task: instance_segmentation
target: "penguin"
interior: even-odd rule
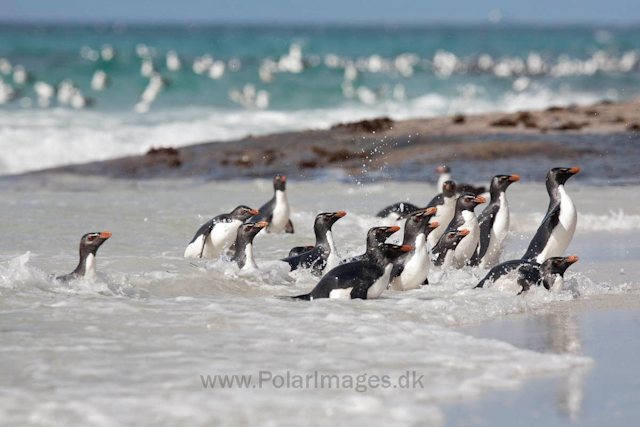
[[[460,230],[454,230],[444,233],[438,243],[440,245],[441,249],[437,257],[434,261],[434,266],[440,267],[442,269],[449,269],[455,266],[455,258],[454,254],[457,247],[462,240],[464,238],[470,234],[470,230],[466,229],[462,229]]]
[[[490,187],[490,195],[491,199],[488,205],[479,216],[478,220],[480,227],[480,237],[478,246],[470,262],[470,266],[479,266],[484,269],[489,268],[497,264],[505,242],[509,229],[510,220],[509,207],[506,197],[506,190],[511,184],[520,180],[519,175],[497,175],[492,180]]]
[[[301,246],[293,247],[289,252],[288,257],[291,257],[299,255],[310,250],[314,248],[314,246],[310,245],[306,246]]]
[[[541,263],[548,258],[562,256],[568,247],[574,235],[577,223],[577,212],[574,204],[565,189],[564,185],[569,178],[580,172],[580,167],[556,168],[549,171],[546,178],[546,185],[550,200],[547,213],[522,259]]]
[[[376,217],[383,218],[390,218],[394,220],[402,219],[402,217],[420,209],[419,207],[413,204],[406,202],[398,202],[383,209],[379,211],[376,215]]]
[[[289,297],[278,297],[286,299],[313,300],[321,298],[342,299],[377,299],[387,287],[394,260],[403,254],[412,250],[411,246],[403,246],[384,244],[367,247],[367,255],[365,259],[340,265],[334,268],[325,275],[311,292],[307,294]]]
[[[235,254],[231,260],[232,262],[235,261],[240,269],[256,269],[258,268],[253,255],[253,239],[262,229],[268,226],[268,222],[248,222],[238,226],[237,236],[235,242]]]
[[[281,261],[288,263],[291,267],[291,271],[301,268],[306,268],[311,269],[313,275],[321,276],[325,273],[339,264],[339,259],[336,250],[331,228],[335,222],[347,214],[343,211],[339,211],[332,213],[321,213],[316,216],[314,226],[314,230],[316,238],[316,243],[313,249],[296,256],[284,258]]]
[[[96,279],[96,255],[99,248],[104,242],[112,236],[112,233],[108,231],[102,232],[94,232],[85,234],[80,240],[79,249],[79,262],[75,270],[69,274],[57,277],[56,280],[62,281],[64,282],[83,277],[90,279]]]
[[[367,248],[372,247],[376,245],[380,245],[384,244],[387,239],[396,232],[400,230],[400,227],[396,226],[387,227],[386,225],[381,227],[374,227],[370,229],[367,234],[366,246]],[[344,261],[344,263],[363,260],[367,256],[367,252],[363,253],[365,254],[358,255],[348,259]]]
[[[269,223],[267,230],[268,233],[279,233],[283,231],[287,233],[294,233],[293,225],[290,219],[290,209],[286,193],[286,176],[278,174],[274,177],[273,184],[275,193],[273,198],[259,209],[260,213],[251,219],[252,222],[256,222],[265,221]]]
[[[481,280],[475,288],[483,288],[491,282],[493,287],[506,288],[513,288],[514,280],[519,294],[528,290],[532,285],[544,286],[546,289],[556,293],[562,291],[564,284],[564,274],[568,267],[578,261],[578,257],[573,255],[566,257],[552,257],[546,260],[541,264],[534,261],[520,260],[511,260],[498,265],[492,268],[482,281]]]
[[[422,285],[428,285],[428,276],[430,265],[429,250],[426,243],[428,234],[438,227],[438,222],[430,222],[431,218],[436,214],[437,208],[432,207],[413,213],[406,221],[404,234],[403,245],[413,246],[414,250],[403,255],[395,261],[391,274],[390,281],[390,289],[404,291],[418,288]]]
[[[479,225],[478,220],[474,212],[475,206],[486,202],[485,198],[470,193],[466,193],[457,199],[454,217],[448,225],[443,235],[431,251],[436,255],[443,251],[445,242],[443,238],[448,232],[458,230],[465,229],[469,230],[468,237],[464,238],[454,249],[454,267],[461,268],[471,259],[479,241]]]
[[[193,238],[188,245],[184,253],[184,258],[218,258],[235,240],[239,226],[247,219],[258,214],[258,210],[253,209],[242,205],[235,208],[231,213],[219,215],[215,217],[200,227]]]
[[[428,246],[430,249],[434,247],[444,232],[446,227],[451,221],[455,214],[455,209],[457,197],[456,185],[454,181],[449,180],[442,183],[442,192],[433,198],[426,207],[437,207],[437,213],[431,217],[430,222],[437,222],[440,226],[432,230],[428,235],[427,240]]]
[[[456,182],[456,186],[458,194],[468,193],[467,192],[475,194],[483,194],[487,189],[483,186],[478,186],[478,187],[468,184]],[[443,165],[436,168],[435,172],[440,174],[437,184],[437,188],[442,188],[443,184],[447,181],[452,180],[451,175],[451,171],[450,167],[446,165]]]

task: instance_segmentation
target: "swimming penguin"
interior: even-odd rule
[[[235,254],[231,260],[231,261],[235,261],[240,269],[257,269],[253,254],[253,239],[262,229],[268,226],[268,222],[249,222],[240,225],[238,228],[237,235],[235,242]]]
[[[419,207],[413,204],[406,202],[398,202],[383,209],[376,214],[376,217],[383,218],[390,218],[394,220],[402,219],[402,217],[420,209]]]
[[[289,252],[288,257],[291,257],[299,255],[310,250],[314,248],[314,246],[310,245],[306,246],[301,246],[293,247]]]
[[[387,227],[386,225],[381,227],[374,227],[370,229],[367,234],[366,246],[367,248],[372,247],[376,245],[380,245],[384,244],[387,239],[396,232],[400,230],[400,227],[396,226]],[[366,250],[365,253],[360,255],[355,256],[344,261],[344,263],[362,260],[368,256]]]
[[[393,266],[393,261],[403,254],[412,250],[412,246],[403,246],[384,244],[367,247],[367,257],[362,260],[339,265],[327,273],[310,293],[291,297],[279,297],[287,299],[314,300],[320,298],[345,299],[377,299],[388,286],[390,274]]]
[[[434,265],[443,269],[448,269],[456,266],[455,255],[455,250],[464,237],[469,236],[470,232],[468,229],[463,229],[459,230],[455,230],[444,233],[438,243],[441,249],[437,257],[433,262]]]
[[[269,223],[267,230],[270,233],[279,233],[283,231],[287,233],[294,233],[294,229],[290,217],[290,209],[286,193],[286,177],[278,174],[274,177],[273,184],[275,193],[273,198],[259,209],[260,213],[250,220],[253,222],[265,221]]]
[[[512,289],[515,284],[519,293],[526,291],[532,286],[537,285],[542,285],[548,290],[555,292],[562,291],[564,284],[564,274],[568,267],[579,260],[577,256],[569,256],[567,257],[552,257],[546,260],[541,264],[533,261],[519,260],[508,261],[493,267],[481,282],[475,288],[484,288],[488,283],[493,283],[493,287]]]
[[[247,219],[258,214],[257,210],[241,205],[234,209],[231,213],[219,215],[201,226],[187,247],[184,254],[184,258],[218,258],[235,240],[237,235],[238,227]]]
[[[478,218],[480,229],[480,237],[478,246],[469,265],[485,268],[489,268],[497,264],[505,242],[509,229],[510,220],[509,207],[505,194],[506,190],[512,183],[520,180],[519,175],[497,175],[492,180],[490,187],[490,191],[491,201]]]
[[[554,168],[547,173],[546,185],[550,200],[549,206],[545,217],[529,245],[527,250],[522,259],[527,260],[534,260],[540,263],[549,258],[562,256],[568,247],[574,235],[577,223],[577,212],[574,204],[565,189],[564,185],[569,178],[580,172],[580,168]]]
[[[100,232],[87,233],[81,238],[79,248],[79,263],[75,270],[69,274],[57,277],[56,280],[65,281],[69,281],[77,278],[84,277],[90,279],[94,279],[96,276],[96,262],[95,257],[99,248],[105,241],[111,237],[112,233],[108,231]]]
[[[347,214],[343,211],[331,213],[321,213],[316,216],[314,226],[314,230],[316,238],[316,243],[313,249],[296,256],[284,258],[281,261],[287,262],[291,267],[291,271],[301,268],[306,268],[311,269],[313,274],[320,276],[339,264],[339,259],[336,250],[331,228],[335,222]]]
[[[396,260],[390,278],[390,288],[394,290],[399,290],[404,291],[418,288],[422,285],[427,285],[428,281],[427,277],[430,269],[430,262],[429,249],[426,243],[428,234],[438,227],[438,222],[431,222],[430,220],[435,214],[438,208],[433,207],[412,213],[406,221],[405,226],[403,245],[413,246],[414,250],[405,254]]]
[[[463,194],[468,192],[475,194],[483,194],[487,189],[483,186],[475,186],[468,184],[456,182],[456,190],[458,194]],[[435,172],[440,174],[437,184],[437,188],[442,188],[443,184],[447,181],[452,180],[451,175],[451,171],[450,167],[446,165],[443,165],[436,168]]]
[[[485,197],[477,197],[473,194],[467,193],[457,198],[454,217],[445,230],[445,234],[451,231],[464,229],[469,230],[468,236],[461,240],[454,250],[454,268],[461,268],[471,259],[479,241],[479,225],[478,220],[474,212],[475,207],[479,204],[486,203]],[[432,250],[435,255],[439,254],[444,248],[444,234]]]

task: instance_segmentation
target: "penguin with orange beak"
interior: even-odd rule
[[[258,210],[242,205],[227,214],[218,215],[200,227],[193,238],[188,245],[184,254],[184,258],[217,258],[227,249],[233,244],[237,236],[238,227],[249,218],[258,214]]]
[[[273,182],[274,190],[274,194],[273,198],[259,209],[259,214],[255,216],[250,220],[253,222],[259,222],[264,221],[268,222],[267,232],[272,233],[279,233],[283,231],[287,233],[294,233],[293,225],[290,219],[290,208],[286,192],[286,176],[278,174],[274,178]]]
[[[576,255],[565,257],[553,257],[546,260],[541,264],[534,261],[518,260],[513,260],[505,262],[491,269],[485,277],[475,288],[483,288],[490,284],[494,287],[501,289],[515,289],[519,294],[528,290],[533,286],[543,286],[547,289],[555,293],[562,291],[564,284],[564,272],[579,259]]]
[[[580,172],[580,168],[576,167],[569,168],[555,168],[549,171],[546,178],[546,185],[550,200],[546,215],[529,245],[528,249],[522,259],[541,263],[548,258],[562,256],[569,246],[575,232],[577,224],[577,211],[574,204],[566,191],[565,186],[566,181],[574,175]]]
[[[473,266],[479,266],[482,268],[489,268],[499,263],[499,259],[510,227],[510,217],[509,206],[505,193],[507,189],[511,184],[520,180],[519,175],[497,175],[492,180],[490,187],[490,193],[491,199],[488,205],[478,217],[480,228],[480,237],[478,245],[470,263]]]
[[[85,234],[80,240],[79,251],[80,258],[77,267],[72,273],[62,276],[57,277],[56,280],[64,281],[64,282],[84,277],[90,279],[95,279],[96,275],[96,255],[99,248],[105,241],[111,237],[112,233],[108,231],[102,232],[94,232]]]
[[[471,193],[467,193],[462,195],[457,199],[454,217],[450,222],[441,238],[432,250],[432,253],[437,256],[446,249],[447,241],[443,239],[447,234],[453,231],[459,231],[464,229],[469,231],[468,235],[459,242],[453,251],[454,268],[461,268],[470,261],[477,247],[480,235],[478,220],[474,211],[478,205],[486,202],[485,198]]]

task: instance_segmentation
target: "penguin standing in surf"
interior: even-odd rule
[[[478,219],[480,227],[480,239],[476,250],[470,263],[473,266],[479,266],[484,269],[489,268],[497,264],[509,231],[510,219],[509,206],[506,197],[506,189],[514,182],[519,181],[520,177],[517,175],[497,175],[492,180],[490,187],[490,194],[491,198],[490,202],[480,215]]]
[[[367,255],[365,259],[340,265],[328,272],[310,293],[291,297],[278,297],[285,299],[313,300],[321,298],[344,299],[377,299],[388,286],[390,275],[394,262],[399,256],[412,250],[412,246],[402,246],[387,244],[379,245],[367,246]]]
[[[374,227],[370,229],[367,234],[366,245],[367,248],[372,247],[376,245],[381,245],[385,243],[388,238],[396,232],[400,230],[400,227],[396,226],[387,227],[386,225],[381,227]],[[365,250],[365,253],[360,255],[355,256],[349,259],[345,260],[345,263],[349,262],[358,261],[365,259],[368,255]]]
[[[453,251],[454,263],[454,268],[461,268],[468,263],[476,249],[479,239],[479,224],[474,210],[478,205],[487,202],[484,198],[470,193],[466,193],[457,199],[454,217],[449,224],[443,235],[432,250],[433,254],[438,255],[445,249],[445,243],[444,236],[451,231],[458,231],[464,229],[469,230],[469,235],[462,239]]]
[[[279,233],[283,231],[287,233],[294,233],[293,225],[290,219],[290,208],[286,192],[286,177],[279,174],[274,177],[273,183],[274,189],[274,194],[273,198],[259,209],[259,214],[250,219],[253,222],[265,221],[269,223],[267,230],[268,233]]]
[[[430,223],[436,222],[440,225],[428,234],[427,240],[428,246],[430,249],[434,247],[455,215],[455,209],[457,198],[457,193],[455,181],[447,180],[442,185],[442,192],[433,198],[426,207],[433,207],[437,208],[437,213],[430,218]]]
[[[258,268],[254,258],[253,249],[253,239],[261,230],[268,226],[267,222],[250,222],[239,225],[235,245],[235,254],[231,260],[232,262],[236,262],[240,269],[256,269]]]
[[[57,277],[56,280],[65,282],[83,277],[89,279],[96,279],[96,255],[99,248],[104,242],[112,236],[112,233],[108,231],[103,232],[94,232],[85,234],[80,240],[79,249],[79,262],[75,270],[69,274]]]
[[[564,274],[568,267],[569,267],[579,260],[577,256],[570,256],[566,257],[552,257],[546,260],[541,264],[533,261],[519,260],[513,260],[502,263],[492,268],[482,281],[475,288],[483,288],[492,282],[492,287],[504,289],[514,289],[519,294],[528,290],[533,286],[544,286],[546,289],[556,293],[562,291],[564,284]]]
[[[546,186],[550,201],[546,216],[539,227],[522,259],[540,263],[549,258],[562,256],[568,247],[574,235],[577,223],[577,211],[574,204],[565,189],[565,183],[572,176],[580,172],[580,167],[556,168],[549,171],[546,178]]]
[[[414,250],[403,255],[396,260],[391,273],[390,282],[390,289],[404,291],[418,288],[422,285],[428,285],[428,275],[430,268],[430,262],[429,249],[426,244],[428,235],[438,226],[438,222],[431,222],[430,219],[436,214],[437,208],[433,207],[412,213],[406,221],[405,226],[403,245],[412,246]]]
[[[442,269],[449,269],[456,266],[455,255],[455,250],[462,240],[471,233],[466,229],[462,229],[460,230],[455,230],[447,232],[441,236],[441,238],[438,243],[440,248],[438,255],[433,262],[434,266],[440,267]]]
[[[184,255],[185,258],[218,258],[235,240],[237,235],[238,227],[247,219],[258,214],[257,210],[241,205],[234,209],[231,213],[219,215],[202,225],[186,248]]]
[[[331,269],[339,265],[339,261],[332,232],[332,225],[347,214],[343,211],[339,211],[332,213],[321,213],[316,216],[314,226],[314,230],[316,238],[316,243],[313,249],[296,256],[284,258],[281,261],[288,263],[291,267],[291,271],[301,268],[311,269],[312,274],[320,276]]]

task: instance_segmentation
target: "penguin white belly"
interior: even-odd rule
[[[442,235],[453,218],[455,213],[455,201],[452,197],[451,200],[447,200],[443,205],[437,206],[437,212],[428,223],[438,222],[439,226],[430,233],[427,239],[428,246],[430,249],[435,246]]]
[[[501,276],[493,282],[491,288],[500,291],[504,291],[516,293],[520,293],[523,287],[518,284],[518,279],[520,276],[519,272],[517,271],[512,271],[507,274]]]
[[[248,243],[245,248],[245,257],[246,261],[245,264],[242,269],[245,270],[256,269],[258,268],[253,256],[252,243]]]
[[[238,228],[242,223],[237,220],[226,223],[220,223],[216,224],[205,242],[203,254],[203,258],[216,258],[220,256],[226,248],[230,247],[237,237],[237,232]]]
[[[503,249],[504,243],[508,234],[510,223],[509,214],[509,210],[504,193],[502,193],[500,203],[500,208],[497,213],[491,230],[489,245],[485,254],[481,260],[480,267],[485,269],[493,267],[499,263],[499,258]]]
[[[463,211],[462,216],[465,221],[463,225],[457,228],[459,230],[466,229],[471,232],[463,238],[454,250],[455,263],[457,268],[463,267],[472,256],[477,247],[479,239],[479,224],[476,215],[470,211]]]
[[[385,268],[383,275],[379,278],[371,285],[367,291],[367,299],[378,299],[382,293],[387,287],[388,283],[389,283],[391,271],[394,265],[390,263]]]
[[[337,253],[331,231],[328,231],[326,237],[330,247],[330,253],[327,259],[326,265],[322,272],[322,276],[328,272],[332,269],[336,267],[340,264],[340,260]]]
[[[559,190],[561,196],[560,203],[560,211],[559,222],[553,230],[546,245],[536,259],[537,263],[542,263],[547,259],[551,257],[558,257],[563,255],[571,242],[574,235],[577,223],[577,212],[574,204],[566,192],[564,186],[560,185]]]
[[[285,230],[285,228],[289,220],[290,214],[290,209],[285,191],[277,190],[276,193],[276,203],[275,207],[273,211],[271,220],[269,224],[269,232],[274,233],[279,233]]]
[[[205,235],[199,235],[193,242],[188,245],[184,253],[184,258],[199,258],[202,252],[204,243]]]
[[[354,287],[350,287],[348,288],[344,288],[334,289],[330,291],[329,298],[332,299],[351,299],[351,292],[353,288]]]
[[[555,280],[550,289],[551,292],[555,293],[559,293],[563,290],[564,284],[564,277],[558,274]]]
[[[419,288],[424,282],[428,276],[430,264],[429,256],[429,252],[426,245],[425,235],[421,233],[416,239],[414,251],[411,254],[411,258],[407,261],[401,274],[393,279],[392,284],[392,289],[404,291]]]
[[[84,277],[87,279],[93,280],[95,279],[97,274],[96,271],[96,262],[95,257],[93,254],[89,254],[86,258],[85,263],[85,273]]]
[[[454,267],[455,258],[454,251],[448,251],[445,256],[444,260],[441,266],[441,269],[449,269]]]

